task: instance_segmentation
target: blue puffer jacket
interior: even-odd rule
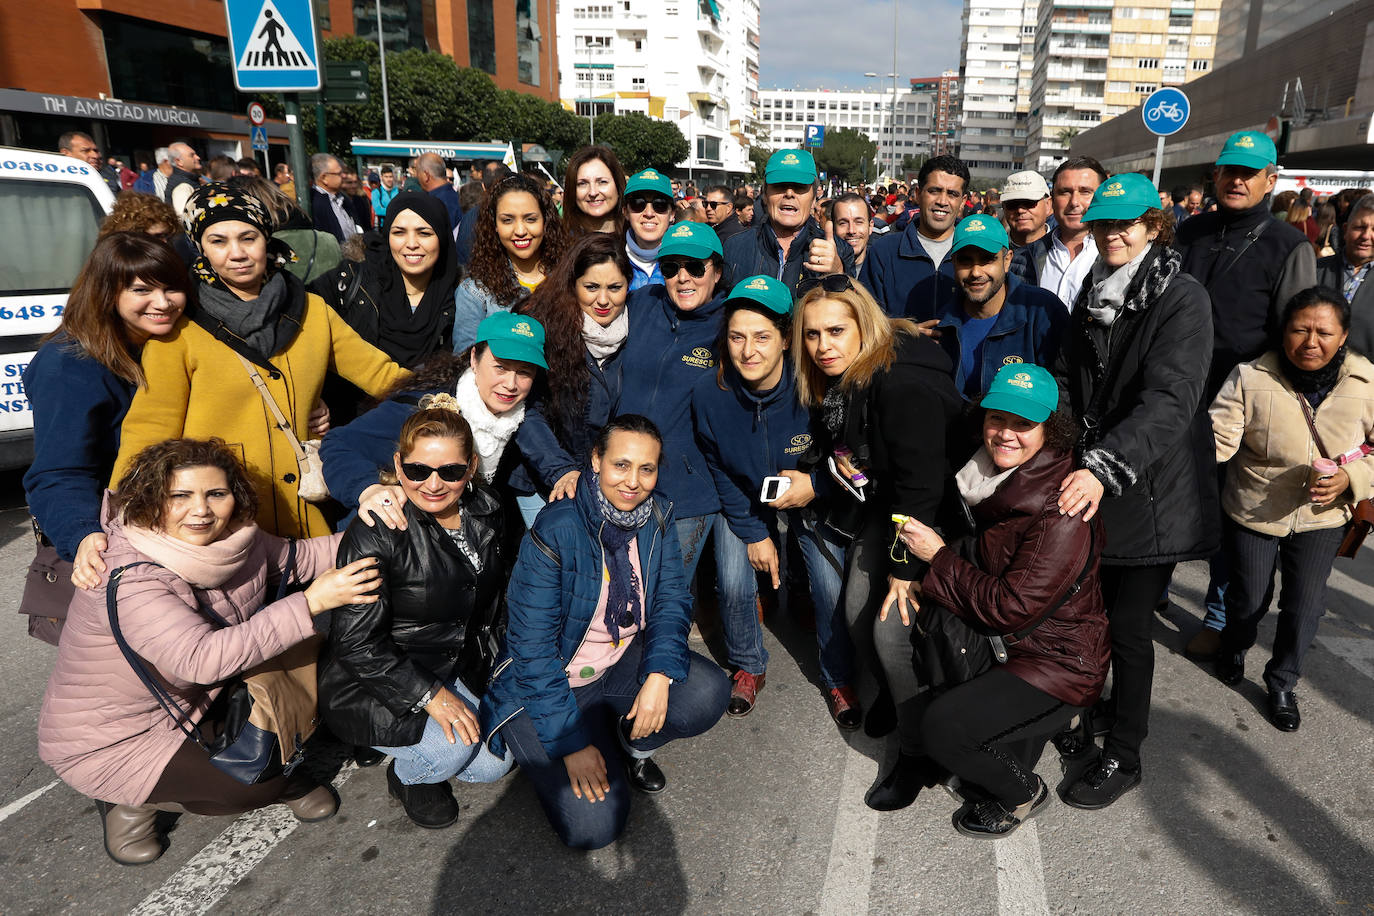
[[[977,373],[970,372],[969,386],[961,393],[967,398],[976,397],[987,391],[998,369],[1006,364],[1029,363],[1052,368],[1059,351],[1062,338],[1069,323],[1069,311],[1053,293],[1007,274],[1007,298],[982,345],[980,366]],[[968,319],[961,303],[961,297],[957,291],[946,295],[939,316],[937,341],[949,357],[955,370],[954,378],[958,380],[961,355],[960,330]],[[941,281],[932,276],[917,287],[915,297],[923,297],[927,286]]]
[[[811,445],[810,414],[798,401],[791,363],[786,361],[781,383],[761,397],[747,388],[729,364],[724,373],[726,387],[723,391],[714,375],[699,382],[692,395],[693,424],[699,445],[713,478],[724,515],[732,531],[747,544],[756,543],[770,536],[769,525],[776,511],[759,501],[763,478],[778,475],[781,470],[795,470],[798,461]]]
[[[919,299],[912,295],[918,284],[937,273],[936,266],[918,239],[918,221],[912,221],[901,234],[893,232],[871,241],[859,279],[891,317],[912,317],[921,321],[938,315],[938,289],[935,285],[924,288],[928,295]],[[948,254],[937,271],[952,285],[954,277],[952,259]]]
[[[505,753],[500,729],[518,713],[528,713],[548,757],[558,759],[591,743],[565,670],[584,640],[598,606],[602,586],[604,559],[599,534],[603,521],[590,474],[580,478],[575,499],[549,503],[524,538],[507,590],[509,614],[506,655],[497,665],[480,709],[483,736],[495,754]],[[692,604],[684,576],[679,543],[673,528],[673,504],[654,493],[652,514],[636,538],[644,584],[645,628],[633,638],[646,640],[638,677],[641,685],[650,673],[661,673],[676,681],[687,678],[689,662],[687,643]]]
[[[597,434],[610,418],[621,393],[621,355],[630,344],[628,338],[625,345],[599,365],[590,352],[585,354],[589,376],[587,397],[583,417],[563,419],[561,423],[551,425],[547,412],[551,406],[542,398],[531,403],[514,438],[514,444],[519,449],[523,464],[511,474],[511,488],[518,492],[538,492],[545,496],[555,483],[568,472],[582,470],[588,459]]]
[[[713,514],[720,506],[691,427],[691,391],[702,378],[714,375],[718,354],[712,352],[722,317],[723,294],[719,283],[717,297],[688,312],[679,311],[672,303],[663,285],[646,286],[631,294],[628,308],[634,343],[621,349],[622,392],[615,412],[641,414],[654,421],[663,436],[664,448],[657,490],[675,502],[677,519]]]

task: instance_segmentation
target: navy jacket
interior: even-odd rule
[[[632,293],[628,304],[632,342],[621,350],[622,393],[615,412],[641,414],[655,422],[664,438],[664,450],[657,490],[674,501],[678,519],[714,513],[720,507],[704,459],[693,435],[691,420],[691,392],[702,377],[713,376],[719,354],[713,352],[722,317],[723,296],[718,283],[718,297],[690,311],[681,312],[672,304],[663,285],[646,286]]]
[[[925,279],[937,273],[937,267],[919,241],[917,228],[920,221],[914,221],[900,234],[892,233],[871,240],[859,279],[872,294],[878,303],[892,317],[923,315],[933,317],[937,314],[938,304],[936,286],[925,287],[930,299],[917,301],[912,297],[914,289]],[[953,282],[952,258],[947,256],[938,267],[938,273]]]
[[[447,210],[450,228],[459,227],[463,216],[457,192],[450,183],[444,182],[427,192],[432,196],[441,201]]]
[[[825,238],[825,233],[814,220],[808,220],[790,244],[785,262],[781,262],[779,242],[767,218],[757,217],[757,223],[723,241],[724,259],[729,268],[723,282],[728,286],[748,277],[761,274],[778,279],[795,292],[798,281],[818,275],[803,266],[812,241]],[[844,265],[844,272],[852,277],[856,273],[854,253],[847,241],[838,237],[833,241]]]
[[[112,473],[120,442],[120,428],[136,389],[89,356],[64,334],[42,345],[22,374],[23,388],[33,409],[34,435],[34,459],[24,475],[23,484],[31,513],[63,559],[72,561],[82,538],[101,530],[100,515],[102,499]]]
[[[693,424],[698,442],[714,481],[723,512],[732,531],[747,544],[756,543],[770,536],[770,524],[775,510],[758,501],[763,479],[797,467],[798,461],[811,445],[810,414],[798,401],[791,363],[786,361],[782,381],[762,397],[747,388],[728,363],[725,370],[726,389],[722,389],[714,374],[698,383],[692,394]]]
[[[439,393],[440,389],[411,392],[387,400],[343,426],[331,429],[322,442],[320,451],[325,479],[332,497],[349,509],[357,510],[359,496],[366,488],[379,482],[379,471],[391,468],[398,438],[404,422],[417,408],[418,399],[426,394]]]
[[[524,418],[514,437],[514,443],[521,453],[522,465],[511,474],[511,487],[518,492],[538,492],[545,495],[560,478],[569,472],[582,470],[588,459],[597,434],[610,418],[621,391],[621,349],[599,366],[590,352],[586,353],[586,364],[590,376],[584,414],[580,417],[555,418],[552,424],[547,413],[549,405],[544,398],[528,404]]]
[[[1054,230],[1050,229],[1045,235],[1033,242],[1016,250],[1008,272],[1026,284],[1039,286],[1040,276],[1054,243]]]
[[[978,372],[969,372],[977,390],[960,392],[967,398],[987,391],[998,369],[1007,364],[1032,363],[1048,368],[1053,367],[1069,318],[1068,310],[1053,293],[1008,275],[1006,300],[982,346],[982,359]],[[940,309],[937,341],[950,359],[957,380],[962,356],[960,330],[968,319],[963,309],[961,294],[946,295]],[[915,298],[924,298],[924,285],[939,282],[935,276],[918,286]]]
[[[507,591],[509,613],[506,654],[497,666],[480,709],[483,736],[495,754],[505,752],[499,729],[522,711],[529,715],[547,756],[554,760],[590,745],[590,738],[565,670],[584,638],[598,607],[603,579],[603,550],[598,534],[604,523],[589,474],[580,478],[575,499],[555,501],[544,508],[523,540]],[[653,512],[636,537],[643,580],[644,629],[633,638],[646,640],[638,674],[641,685],[650,673],[661,673],[674,680],[687,678],[689,662],[687,636],[691,621],[692,601],[684,575],[679,542],[673,527],[673,504],[654,493]]]
[[[460,265],[466,266],[471,259],[472,249],[480,207],[474,206],[461,215],[461,223],[457,224],[455,239],[455,248]]]
[[[311,187],[310,192],[312,211],[312,220],[314,227],[317,231],[327,232],[335,236],[340,242],[345,241],[346,237],[334,211],[329,196],[317,188]],[[345,195],[345,206],[348,206]]]

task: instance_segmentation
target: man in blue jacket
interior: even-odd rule
[[[918,285],[913,299],[923,301],[932,294],[939,297],[940,305],[933,332],[954,366],[954,384],[963,396],[974,401],[987,391],[997,371],[1006,364],[1029,363],[1050,367],[1056,357],[1069,317],[1067,309],[1053,293],[1023,282],[1008,273],[1012,256],[1009,235],[994,216],[977,214],[964,218],[953,231],[951,251],[954,276],[952,283],[937,273]],[[923,320],[931,316],[917,314],[908,316]]]
[[[927,160],[919,172],[917,198],[920,214],[900,233],[894,231],[872,242],[859,278],[890,316],[917,314],[933,317],[938,303],[934,298],[917,304],[909,301],[916,287],[938,272],[951,281],[953,276],[950,255],[954,226],[961,216],[970,176],[966,165],[954,156],[942,155]],[[935,286],[922,287],[933,298]]]

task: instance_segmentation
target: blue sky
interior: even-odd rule
[[[861,89],[874,88],[862,73],[872,71],[885,76],[892,71],[892,0],[761,0],[760,88],[794,88]],[[934,76],[946,69],[958,69],[963,0],[902,0],[898,13],[898,71],[901,83],[912,77]],[[890,90],[891,80],[882,80]]]

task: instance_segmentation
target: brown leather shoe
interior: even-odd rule
[[[330,785],[325,784],[317,787],[299,798],[282,801],[301,822],[312,823],[327,820],[337,813],[340,801],[338,794]]]
[[[97,808],[102,818],[105,850],[111,859],[122,865],[135,866],[148,864],[160,858],[165,848],[156,830],[157,808],[151,805],[137,806],[114,805],[97,801]]]
[[[848,731],[856,730],[863,722],[863,710],[861,704],[852,688],[848,686],[830,688],[827,692],[827,700],[831,717],[841,729]]]

